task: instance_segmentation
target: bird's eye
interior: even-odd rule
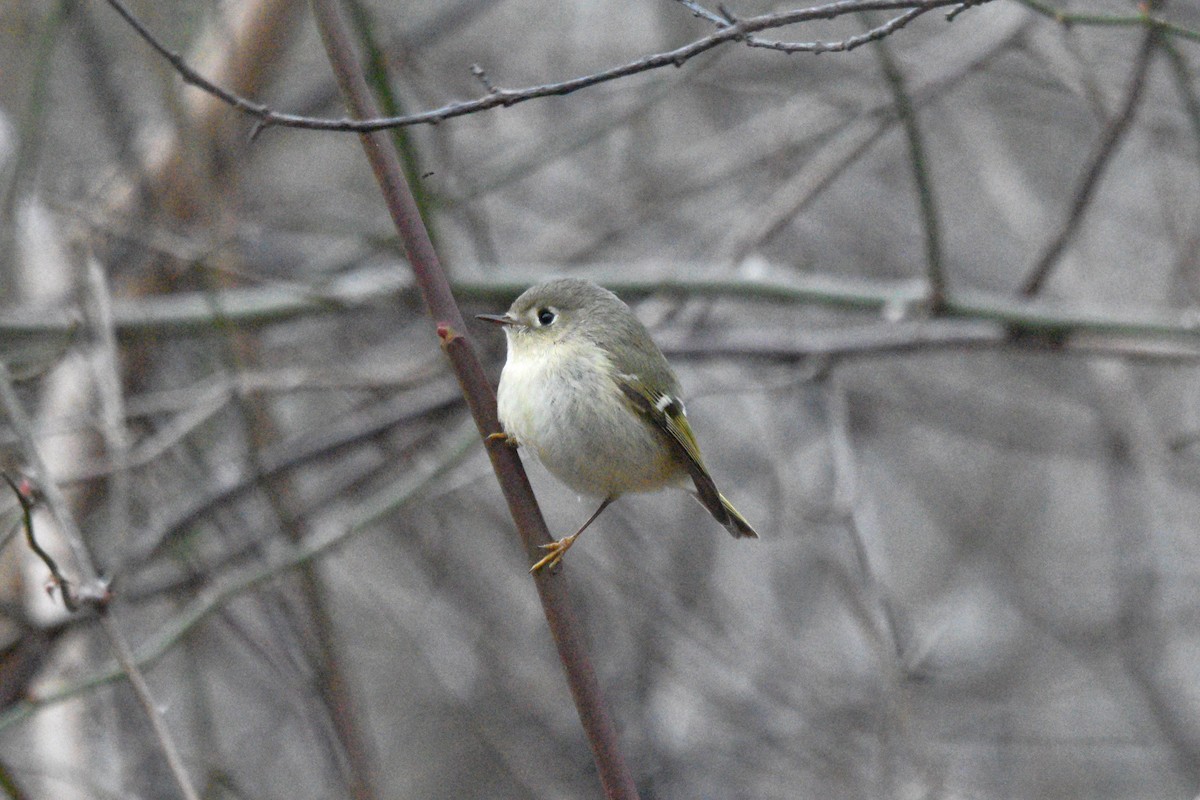
[[[537,319],[540,325],[545,326],[551,325],[556,320],[556,315],[553,310],[546,308],[538,309],[537,315]]]

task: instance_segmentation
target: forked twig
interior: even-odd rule
[[[22,511],[22,523],[27,543],[31,549],[46,566],[52,577],[51,589],[59,588],[66,608],[73,612],[78,609],[78,605],[71,592],[71,584],[61,572],[55,560],[38,542],[34,533],[32,518],[34,489],[27,479],[23,479],[19,485],[6,473],[0,472],[0,476],[8,485],[17,499]]]

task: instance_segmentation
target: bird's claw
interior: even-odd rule
[[[485,441],[489,444],[494,443],[498,443],[515,448],[519,446],[518,441],[508,433],[502,431],[493,433],[485,437]]]
[[[578,534],[574,534],[541,546],[541,549],[548,551],[546,555],[531,567],[530,573],[536,573],[544,569],[552,569],[560,563],[564,555],[574,542]]]

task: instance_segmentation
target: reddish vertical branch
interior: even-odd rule
[[[399,234],[418,286],[436,326],[437,333],[482,436],[499,431],[494,393],[465,331],[465,325],[387,133],[365,133],[359,137]],[[636,788],[618,745],[617,735],[585,649],[582,631],[572,611],[563,577],[541,572],[534,577],[545,615],[561,659],[576,707],[594,756],[605,795],[609,798],[637,798]],[[326,50],[351,114],[359,118],[378,117],[378,111],[359,66],[358,56],[334,0],[312,0],[312,6]],[[540,546],[551,539],[516,452],[505,446],[488,447],[489,456],[513,518],[528,554],[533,557]]]

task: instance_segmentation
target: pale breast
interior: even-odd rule
[[[611,366],[603,352],[593,346],[559,342],[544,348],[535,358],[521,352],[510,352],[501,377],[498,393],[498,412],[505,430],[518,441],[526,453],[532,452],[557,478],[580,493],[597,496],[613,496],[629,492],[650,491],[680,482],[687,473],[674,463],[661,436],[632,411],[611,376]]]

